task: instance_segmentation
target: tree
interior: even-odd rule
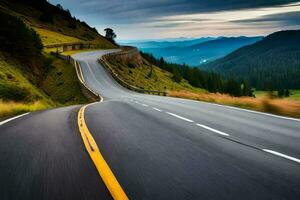
[[[173,70],[173,77],[174,81],[178,83],[181,82],[182,78],[182,77],[178,69],[174,67]]]
[[[286,93],[284,95],[286,96],[284,97],[289,97],[290,96],[290,92],[287,88],[284,93]]]
[[[282,88],[278,90],[278,97],[282,98],[283,97],[285,92],[283,88]]]
[[[64,10],[61,4],[57,4],[56,7],[60,10]]]
[[[227,81],[225,92],[233,96],[242,96],[241,85],[237,82],[233,76],[232,77],[231,75]]]
[[[253,93],[253,91],[248,81],[247,80],[243,80],[242,83],[242,95],[245,96],[254,96]]]
[[[118,36],[114,33],[113,29],[109,28],[104,29],[105,33],[106,31],[105,38],[107,39],[115,44],[115,40],[114,39]]]

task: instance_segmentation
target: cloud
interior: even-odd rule
[[[107,26],[113,27],[121,38],[174,37],[186,36],[184,37],[208,35],[218,35],[255,34],[266,34],[280,29],[295,28],[300,27],[299,18],[300,0],[127,0],[108,0],[50,0],[53,4],[60,3],[65,7],[69,8],[74,15],[94,26],[100,30]]]
[[[261,17],[250,19],[243,20],[239,20],[231,21],[235,23],[248,24],[258,24],[266,22],[271,22],[279,24],[282,26],[300,25],[300,11],[293,11],[295,12],[291,12],[276,14],[266,15]]]
[[[102,16],[111,21],[117,20],[122,22],[133,23],[151,18],[163,17],[164,16],[181,15],[211,12],[229,11],[234,10],[255,8],[279,6],[291,3],[299,2],[299,0],[126,0],[108,0],[110,1],[102,0],[50,0],[53,4],[60,3],[72,11],[73,9],[76,14],[83,15]]]

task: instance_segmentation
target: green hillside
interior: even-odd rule
[[[43,51],[43,44],[38,34],[31,28],[23,22],[22,18],[17,17],[1,10],[0,11],[0,23],[2,24],[0,35],[0,118],[25,112],[49,108],[59,106],[84,103],[89,102],[82,94],[79,86],[74,67],[66,61],[61,60],[49,55]]]
[[[120,62],[113,57],[109,57],[108,61],[116,74],[118,74],[122,79],[124,81],[129,84],[137,87],[141,89],[149,90],[164,91],[175,91],[186,90],[192,92],[197,92],[202,93],[207,91],[200,88],[193,87],[187,80],[183,79],[178,82],[174,81],[174,75],[171,73],[156,66],[149,62],[145,59],[142,59],[142,64],[137,67],[134,63],[128,64]]]
[[[23,20],[24,23],[35,30],[40,36],[44,45],[57,44],[63,43],[78,42],[94,44],[98,45],[98,48],[114,48],[115,46],[98,33],[96,29],[91,27],[87,24],[72,16],[70,12],[66,10],[59,5],[55,6],[49,3],[45,0],[35,1],[37,0],[0,0],[0,10],[9,14],[17,17]]]
[[[88,102],[81,92],[74,67],[67,62],[54,57],[47,53],[52,49],[44,49],[49,45],[58,45],[66,43],[75,43],[92,44],[94,48],[108,49],[117,47],[99,34],[96,29],[91,27],[87,24],[72,16],[70,12],[59,5],[54,6],[45,0],[0,0],[0,20],[1,25],[0,40],[0,118],[18,114],[25,112],[73,104],[80,104]]]
[[[225,57],[202,66],[202,68],[222,73],[226,75],[234,75],[237,77],[248,79],[253,87],[255,87],[260,90],[273,89],[277,90],[283,88],[296,89],[300,89],[300,30],[292,30],[288,31],[282,31],[274,33],[266,37],[262,40],[254,44],[239,49]]]

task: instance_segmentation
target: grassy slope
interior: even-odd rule
[[[16,61],[12,58],[0,52],[0,90],[12,86],[22,91],[25,90],[30,93],[26,99],[22,101],[4,101],[0,99],[0,118],[36,110],[51,108],[59,106],[77,104],[87,103],[88,101],[81,92],[74,67],[66,61],[53,57],[51,57],[52,62],[51,67],[46,75],[42,85],[38,87],[31,83],[21,70],[21,64]],[[1,95],[5,95],[2,91]]]
[[[29,97],[26,98],[26,101],[15,103],[17,102],[3,102],[0,97],[0,118],[25,112],[53,107],[57,104],[45,94],[45,93],[30,82],[28,80],[24,75],[24,74],[20,69],[21,64],[14,60],[13,58],[5,56],[4,54],[0,52],[0,89],[4,89],[10,86],[16,87],[16,90],[24,91],[25,90],[30,92]],[[5,95],[3,91],[0,95]]]
[[[21,91],[25,89],[30,92],[29,98],[24,101],[17,102],[7,101],[0,100],[0,118],[18,114],[25,112],[49,108],[58,106],[85,103],[89,101],[81,94],[74,67],[66,62],[62,60],[52,57],[48,53],[50,49],[45,49],[45,57],[51,57],[52,62],[50,70],[44,76],[45,78],[42,84],[38,86],[38,87],[29,81],[27,76],[21,71],[22,65],[9,56],[0,52],[0,90],[2,85],[7,92],[7,86],[16,86],[17,89]],[[39,20],[41,13],[39,10],[19,3],[13,3],[7,0],[3,1],[0,1],[0,10],[15,16],[23,20],[26,25],[34,29],[39,34],[44,45],[55,44],[79,42],[84,42],[92,44],[96,44],[99,48],[116,48],[113,44],[108,41],[102,36],[90,30],[77,21],[76,24],[76,30],[69,27],[69,21],[58,15],[54,16],[54,23],[46,23]]]
[[[55,101],[61,104],[66,105],[79,104],[86,103],[87,99],[82,95],[78,81],[76,76],[76,72],[74,67],[66,61],[51,56],[51,59],[53,59],[52,66],[47,75],[43,83],[42,87],[45,92]]]
[[[55,32],[47,29],[39,28],[34,27],[34,30],[39,34],[43,44],[46,45],[56,44],[65,43],[72,43],[81,42],[83,41],[77,38],[61,34],[62,33]]]
[[[13,85],[19,88],[27,89],[30,93],[29,98],[27,98],[27,101],[32,101],[39,100],[47,102],[49,105],[53,105],[53,101],[49,100],[48,102],[48,98],[47,95],[41,91],[38,87],[34,86],[24,75],[24,73],[20,70],[21,66],[21,64],[17,61],[12,58],[7,56],[0,52],[0,82],[3,86],[8,85]]]
[[[172,78],[173,74],[172,74],[157,67],[152,65],[152,67],[147,61],[143,60],[143,65],[138,67],[131,68],[119,62],[116,62],[110,59],[110,63],[116,73],[121,76],[124,81],[134,86],[138,87],[142,89],[153,90],[163,91],[176,90],[184,90],[196,92],[200,92],[201,93],[206,91],[199,88],[192,87],[186,80],[183,80],[179,83],[174,82]]]
[[[72,42],[85,42],[99,45],[100,48],[114,48],[115,46],[104,38],[104,37],[88,29],[84,26],[78,22],[76,22],[76,29],[70,28],[69,25],[69,21],[62,17],[63,16],[55,15],[53,23],[46,23],[39,20],[39,16],[42,15],[40,11],[34,8],[18,3],[13,3],[9,1],[0,1],[0,10],[7,12],[22,19],[27,25],[36,30],[39,34],[42,40],[44,45],[53,44],[67,43]]]

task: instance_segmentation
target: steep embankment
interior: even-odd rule
[[[244,78],[250,81],[251,85],[259,89],[279,89],[281,88],[300,89],[300,42],[300,30],[293,30],[289,31],[282,31],[274,33],[266,37],[261,41],[249,46],[243,47],[228,55],[214,62],[201,66],[208,70],[213,70],[228,75],[232,74],[238,77]]]
[[[174,74],[166,71],[156,66],[149,62],[141,56],[137,49],[133,48],[125,49],[120,53],[114,53],[111,55],[103,56],[110,65],[115,73],[124,81],[129,84],[138,88],[147,90],[166,91],[173,91],[184,90],[194,92],[198,92],[203,93],[205,90],[191,86],[187,80],[183,79],[177,83],[174,79]]]

